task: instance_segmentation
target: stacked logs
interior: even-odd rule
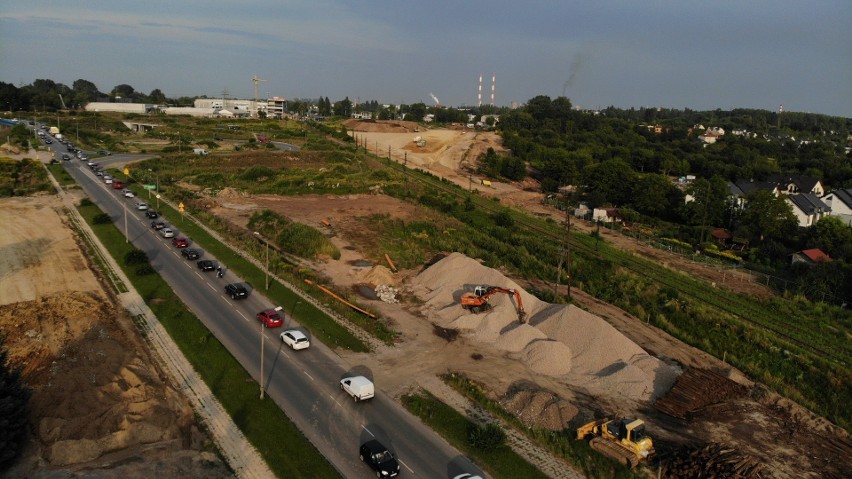
[[[760,479],[764,477],[764,465],[758,458],[738,453],[734,448],[715,443],[711,443],[704,446],[687,446],[659,459],[660,469],[660,477],[675,479],[691,479],[695,478],[710,479]]]
[[[703,369],[689,368],[680,375],[671,390],[653,405],[656,409],[668,415],[682,419],[688,419],[689,415],[710,405],[720,403],[730,399],[739,397],[747,393],[747,388],[717,373]]]

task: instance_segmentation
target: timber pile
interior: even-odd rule
[[[678,377],[672,389],[661,398],[655,402],[654,407],[665,414],[682,419],[688,419],[689,415],[710,405],[720,403],[730,399],[743,396],[747,391],[746,387],[714,372],[702,369],[689,368]]]
[[[735,448],[715,443],[711,443],[702,447],[698,446],[685,447],[665,457],[660,457],[660,465],[661,477],[676,479],[692,479],[696,478],[709,479],[760,479],[764,477],[764,465],[761,460],[755,457],[738,453]]]

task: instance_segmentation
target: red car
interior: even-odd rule
[[[123,182],[119,181],[113,181],[112,186],[115,189],[121,189],[125,188],[125,184]]]
[[[257,140],[258,142],[265,143],[269,143],[270,141],[271,140],[265,137],[259,136],[258,135]]]
[[[185,248],[189,246],[188,240],[186,238],[182,237],[174,237],[172,240],[173,245],[178,248]]]
[[[283,325],[283,319],[279,312],[274,310],[264,310],[256,314],[258,320],[264,323],[265,327],[269,328],[274,327],[278,327]]]

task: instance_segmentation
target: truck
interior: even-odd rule
[[[51,127],[50,126],[49,131],[50,134],[55,136],[55,135],[60,133],[60,131],[58,127]]]
[[[194,155],[199,155],[204,156],[208,155],[209,151],[206,149],[198,148],[193,149],[193,151]]]
[[[369,379],[363,376],[353,376],[351,377],[346,377],[340,381],[340,388],[354,399],[355,403],[356,402],[372,398],[375,396],[374,385]]]
[[[63,138],[64,138],[62,134],[61,133],[57,133],[53,136],[59,141],[62,142]]]

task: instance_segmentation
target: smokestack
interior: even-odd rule
[[[478,102],[478,106],[481,107],[482,101],[482,74],[479,75],[478,91],[477,98]]]
[[[492,75],[491,96],[491,106],[495,106],[495,92],[496,76],[493,72]]]

